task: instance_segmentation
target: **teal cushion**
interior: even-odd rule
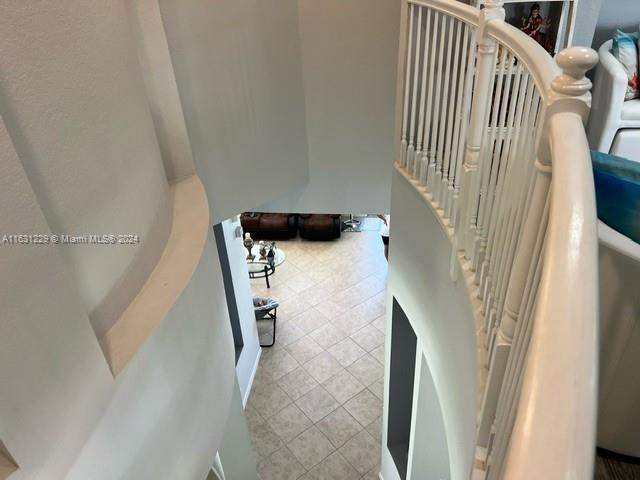
[[[640,243],[640,162],[598,152],[592,151],[591,155],[593,167],[598,218],[610,227],[631,239],[636,243]]]

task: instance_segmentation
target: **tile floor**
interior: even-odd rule
[[[336,480],[378,479],[383,389],[384,323],[387,267],[379,234],[376,230],[344,234],[339,240],[330,242],[310,242],[299,239],[277,242],[288,256],[271,279],[271,288],[267,289],[264,279],[251,280],[255,295],[269,295],[279,300],[276,344],[271,348],[264,348],[246,411],[253,446],[258,456],[258,469],[261,480],[327,479]],[[270,343],[271,331],[268,322],[259,322],[258,328],[263,343]]]

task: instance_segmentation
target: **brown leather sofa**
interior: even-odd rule
[[[250,212],[246,212],[241,215],[240,221],[244,232],[250,233],[252,237],[258,239],[262,238],[267,239],[281,239],[281,240],[293,238],[297,236],[298,224],[298,215],[289,213],[272,213]]]
[[[339,238],[341,234],[341,216],[338,214],[301,214],[299,217],[299,231],[302,238],[314,240],[327,240]]]

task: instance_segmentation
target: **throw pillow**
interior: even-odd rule
[[[635,242],[640,244],[640,162],[598,152],[592,151],[591,155],[593,168],[598,218],[613,229],[626,236]]]
[[[640,97],[640,93],[638,79],[638,38],[633,35],[622,32],[618,29],[613,38],[612,53],[618,60],[622,64],[628,79],[627,89],[625,95],[625,100],[629,100]]]

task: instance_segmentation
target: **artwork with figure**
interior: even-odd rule
[[[550,20],[541,16],[540,11],[540,4],[536,3],[532,3],[528,17],[523,17],[521,30],[526,34],[532,38],[546,50],[551,53],[553,52],[553,45],[551,42],[548,34],[551,24]]]

